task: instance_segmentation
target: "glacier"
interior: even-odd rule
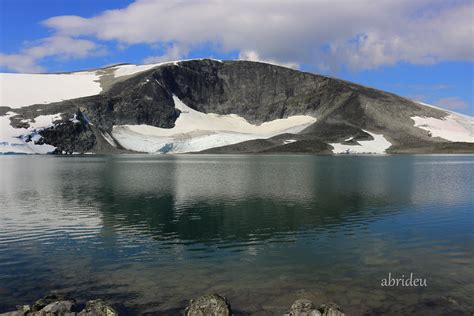
[[[211,113],[203,113],[195,110],[186,105],[178,97],[173,96],[175,106],[181,113],[172,129],[162,128],[146,125],[119,125],[113,127],[112,135],[115,141],[123,147],[130,150],[149,153],[179,153],[196,152],[211,148],[239,143],[247,140],[268,138],[285,133],[298,133],[315,122],[317,118],[307,115],[290,116],[284,119],[278,119],[257,125],[250,123],[242,117],[234,114],[222,115]]]

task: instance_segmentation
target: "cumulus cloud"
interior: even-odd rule
[[[32,73],[45,71],[45,69],[37,64],[38,61],[47,57],[55,57],[59,59],[80,58],[84,58],[93,55],[101,54],[105,53],[104,48],[89,40],[81,39],[76,39],[61,35],[57,35],[39,40],[29,44],[18,53],[16,54],[0,54],[0,67],[2,67],[12,71],[23,72],[28,72]]]
[[[238,52],[243,59],[264,61],[294,67],[309,65],[319,69],[336,70],[341,67],[347,67],[354,70],[367,69],[404,62],[416,64],[430,64],[448,60],[474,60],[474,26],[472,19],[474,4],[473,0],[377,0],[195,0],[137,0],[126,7],[105,11],[93,17],[70,16],[56,16],[43,21],[43,25],[53,30],[53,38],[68,39],[76,42],[90,53],[94,44],[85,38],[115,43],[118,48],[136,44],[147,44],[151,47],[172,43],[163,55],[146,57],[146,63],[181,58],[194,48],[210,44],[218,52]],[[24,52],[14,55],[1,55],[2,66],[8,61],[15,61],[13,69],[36,68],[36,61],[47,56],[59,56],[63,54],[79,58],[89,53],[72,53],[57,45],[50,48],[40,44],[37,49],[39,57]],[[26,57],[23,61],[19,56]]]
[[[35,73],[44,72],[45,70],[44,68],[36,64],[36,60],[32,57],[27,55],[17,54],[0,54],[0,67],[4,68],[11,71],[23,73]]]
[[[462,99],[458,97],[446,97],[440,99],[434,103],[434,105],[448,109],[453,110],[460,110],[467,109],[468,107],[467,103]]]
[[[448,2],[443,0],[382,0],[378,1],[364,0],[355,1],[343,0],[259,0],[201,0],[195,1],[137,0],[126,8],[106,11],[94,17],[64,16],[54,17],[44,21],[44,25],[54,29],[59,34],[76,37],[85,35],[126,44],[179,42],[188,47],[192,47],[205,43],[217,43],[222,51],[240,51],[240,57],[290,65],[307,64],[322,68],[336,69],[342,65],[355,70],[375,68],[384,65],[392,65],[402,61],[417,64],[429,64],[447,60],[473,60],[474,49],[473,44],[474,26],[472,22],[473,2],[469,0],[456,0]]]
[[[283,62],[271,59],[269,59],[261,58],[257,52],[255,51],[244,51],[239,53],[239,59],[244,60],[255,61],[278,65],[289,68],[298,69],[299,69],[299,64],[294,62]]]
[[[150,56],[144,59],[143,61],[145,64],[158,63],[162,62],[179,60],[183,58],[188,52],[188,50],[176,44],[174,44],[169,47],[166,50],[164,54],[156,56]]]

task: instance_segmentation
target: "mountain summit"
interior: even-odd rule
[[[118,153],[122,152],[175,153],[201,152],[212,153],[455,153],[474,152],[474,118],[406,99],[393,94],[337,79],[258,62],[200,59],[147,65],[116,65],[101,69],[71,73],[51,74],[0,74],[0,153]]]

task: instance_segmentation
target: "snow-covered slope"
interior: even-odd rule
[[[267,138],[284,133],[297,133],[316,121],[314,117],[305,115],[293,116],[283,119],[279,119],[256,125],[251,124],[241,117],[233,114],[228,115],[208,114],[199,112],[188,107],[177,97],[173,96],[175,107],[182,112],[175,123],[175,127],[170,129],[160,128],[147,125],[132,125],[114,126],[112,134],[115,139],[120,145],[129,150],[152,153],[179,153],[200,151],[211,148],[233,144],[253,139]]]
[[[444,119],[440,119],[428,117],[411,117],[415,122],[415,126],[428,131],[431,133],[432,137],[440,137],[447,140],[451,141],[464,142],[474,142],[474,120],[451,114]]]
[[[424,103],[420,103],[420,104],[441,110],[450,114],[446,117],[441,119],[430,117],[421,117],[417,116],[411,117],[415,122],[415,126],[428,131],[431,133],[432,137],[440,137],[447,140],[457,142],[474,142],[474,118],[440,108]]]
[[[152,64],[138,65],[130,64],[115,66],[117,67],[113,67],[113,76],[116,78],[126,76],[134,75],[154,68],[163,65],[173,63],[177,63],[175,62],[168,62],[164,63]]]
[[[99,94],[102,90],[99,82],[99,78],[95,71],[90,72],[80,72],[68,74],[22,74],[0,73],[0,106],[7,106],[13,109],[35,104],[41,104],[54,102]]]
[[[0,106],[6,106],[13,109],[36,104],[44,104],[88,96],[96,95],[102,92],[102,88],[100,83],[101,77],[108,74],[112,74],[114,78],[136,75],[160,66],[172,64],[177,65],[180,61],[172,61],[168,62],[140,65],[130,64],[124,64],[97,70],[55,74],[28,74],[6,73],[0,73]]]
[[[201,59],[190,59],[188,60],[181,60],[171,61],[159,63],[139,65],[131,64],[117,65],[119,66],[112,67],[114,70],[113,74],[115,78],[126,76],[134,75],[160,66],[167,65],[175,65],[177,66],[179,62],[183,62],[193,60],[203,60]],[[215,61],[222,62],[221,60],[213,59]]]
[[[63,74],[26,74],[0,73],[0,106],[7,106],[13,109],[36,104],[44,104],[88,96],[96,95],[102,92],[100,81],[101,77],[109,71],[113,74],[114,78],[138,74],[142,72],[167,63],[160,64],[138,65],[121,65],[109,68],[103,72],[93,71],[76,72]]]

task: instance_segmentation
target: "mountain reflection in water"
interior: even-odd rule
[[[246,312],[265,311],[284,313],[303,288],[319,302],[335,301],[350,314],[357,315],[374,308],[411,304],[427,298],[449,295],[468,307],[474,288],[474,273],[471,268],[474,256],[473,219],[473,156],[244,156],[185,155],[167,156],[126,155],[122,156],[56,157],[1,157],[0,222],[0,312],[22,303],[28,303],[52,290],[58,290],[79,298],[102,297],[121,304],[132,313],[157,312],[183,307],[188,299],[210,291],[227,296],[235,309]],[[382,288],[379,281],[389,274],[415,274],[428,280],[428,288]]]

